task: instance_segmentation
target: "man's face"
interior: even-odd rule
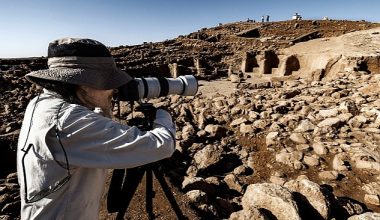
[[[105,116],[109,116],[111,115],[112,107],[112,99],[114,91],[115,90],[101,90],[86,86],[79,86],[79,88],[76,93],[78,97],[86,107],[92,108],[96,107],[100,107],[103,111]]]

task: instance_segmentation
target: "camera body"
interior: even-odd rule
[[[121,101],[136,101],[140,100],[144,98],[155,98],[175,94],[185,96],[192,96],[196,94],[198,90],[198,83],[195,77],[191,75],[184,75],[177,78],[152,77],[142,78],[135,78],[127,83],[118,88],[118,94],[117,99]]]

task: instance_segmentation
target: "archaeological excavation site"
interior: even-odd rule
[[[290,20],[286,21],[260,23],[249,21],[221,24],[161,42],[145,42],[140,45],[129,46],[125,45],[109,48],[119,68],[136,77],[177,77],[183,75],[192,75],[197,78],[199,86],[197,94],[189,97],[175,95],[147,100],[156,106],[165,107],[170,111],[176,124],[176,150],[172,157],[160,162],[168,186],[162,187],[154,178],[153,219],[275,219],[279,220],[306,219],[380,219],[380,24],[363,21],[333,20]],[[25,109],[30,100],[40,93],[41,89],[27,81],[23,76],[32,71],[47,68],[47,57],[0,59],[0,122],[0,219],[20,219],[20,195],[16,169],[16,148]],[[124,214],[123,219],[152,219],[145,210],[145,185],[143,180]],[[113,117],[127,125],[133,114],[129,103],[121,103],[120,114],[115,109]],[[168,189],[173,195],[181,213],[180,217],[168,200],[163,188]],[[115,219],[115,214],[108,213],[105,201],[99,213],[100,219]]]

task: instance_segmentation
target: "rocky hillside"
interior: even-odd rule
[[[204,28],[198,31],[185,36],[179,36],[178,38],[157,43],[146,43],[136,46],[122,46],[110,49],[120,67],[135,75],[154,75],[158,73],[166,76],[175,75],[175,71],[183,74],[192,74],[205,79],[212,79],[227,75],[228,70],[238,72],[241,68],[242,62],[245,58],[269,51],[276,53],[279,49],[288,47],[296,43],[318,38],[339,36],[343,34],[355,31],[368,29],[380,26],[380,24],[370,23],[363,21],[293,21],[271,22],[266,23],[244,22],[225,24],[221,24],[217,27],[211,28]]]
[[[378,219],[380,210],[380,110],[379,95],[380,73],[375,66],[377,44],[371,41],[378,39],[377,31],[353,32],[380,26],[362,21],[284,21],[263,23],[243,22],[219,25],[163,42],[110,48],[119,66],[135,76],[160,75],[169,76],[193,74],[201,79],[199,95],[192,97],[182,97],[174,96],[152,100],[157,105],[168,107],[173,113],[177,127],[177,151],[164,168],[178,196],[185,196],[187,205],[197,213],[192,218],[207,219]],[[15,149],[25,107],[30,99],[41,91],[22,77],[32,70],[46,68],[46,58],[12,60],[0,58],[0,112],[1,116],[0,133],[0,165],[0,219],[18,219],[20,205],[17,178],[15,171]],[[322,74],[318,78],[302,77],[302,73],[308,72],[307,52],[313,55],[313,60],[324,54],[312,39],[323,42],[333,42],[336,37],[346,33],[357,34],[364,37],[350,45],[372,47],[374,59],[369,62],[365,60],[356,68],[338,68],[334,78]],[[280,74],[282,55],[290,67],[291,78]],[[126,105],[122,107],[122,118],[128,118],[130,109]],[[167,219],[173,218],[164,207],[160,216]],[[145,206],[137,206],[134,211],[140,212]],[[348,52],[343,56],[359,56]],[[140,214],[128,217],[141,219]]]

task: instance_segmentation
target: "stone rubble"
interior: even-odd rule
[[[259,216],[256,218],[268,218],[272,215],[279,219],[301,218],[319,216],[323,219],[342,219],[361,214],[379,205],[379,178],[380,152],[378,147],[380,135],[372,128],[379,128],[378,122],[377,101],[379,93],[360,92],[362,82],[366,81],[368,85],[376,86],[380,83],[375,76],[371,77],[358,75],[354,72],[347,72],[345,76],[335,80],[321,81],[314,85],[300,82],[290,88],[276,88],[276,97],[272,96],[271,89],[241,90],[227,96],[220,95],[213,99],[224,100],[235,100],[231,103],[239,103],[238,99],[245,98],[243,104],[230,105],[226,102],[219,103],[219,108],[224,111],[218,111],[207,105],[208,100],[203,100],[203,108],[193,109],[195,115],[202,111],[211,117],[205,123],[205,127],[217,121],[226,129],[223,135],[217,136],[206,130],[206,139],[200,136],[193,138],[195,142],[207,143],[212,140],[220,148],[212,148],[213,153],[207,153],[200,166],[198,157],[211,149],[207,144],[196,150],[193,160],[196,176],[206,176],[198,171],[207,167],[214,167],[207,172],[207,176],[214,176],[221,190],[214,191],[215,195],[208,197],[207,205],[214,207],[218,214],[220,207],[215,203],[215,197],[235,194],[237,200],[226,198],[233,206],[242,207],[231,215],[230,219],[246,219],[250,216]],[[283,174],[279,173],[261,180],[269,183],[250,183],[251,175],[235,175],[233,166],[226,170],[226,157],[234,155],[240,163],[231,164],[237,168],[237,164],[249,164],[249,156],[259,151],[269,151],[272,159],[268,159],[267,172],[276,169],[282,170]],[[355,199],[345,200],[334,193],[341,185],[352,184],[352,190],[361,192]],[[245,143],[240,139],[251,139],[264,136],[264,149],[248,147],[250,142]],[[342,97],[338,100],[330,100],[331,95],[337,92],[341,84],[350,85],[351,89],[346,88],[349,95]],[[282,99],[296,87],[302,92],[290,98]],[[192,123],[196,134],[201,134],[196,119]],[[307,112],[300,106],[296,107],[300,102],[305,105],[305,100],[309,100]],[[187,103],[202,103],[197,96],[194,100],[182,99]],[[248,156],[239,156],[241,149],[246,149]],[[305,173],[308,178],[299,180],[296,176]],[[271,194],[277,190],[284,190],[289,193],[283,198],[284,192]],[[280,106],[288,106],[286,111],[278,110]],[[196,189],[204,192],[208,190],[200,186]],[[282,216],[282,210],[287,210],[287,216]],[[258,168],[253,165],[253,176]],[[232,138],[228,138],[231,133],[238,134]],[[216,161],[212,154],[220,155]],[[277,117],[275,122],[266,119]],[[256,115],[252,121],[248,115]],[[222,219],[229,216],[219,215]],[[180,146],[185,140],[179,140]],[[270,197],[264,199],[261,195]],[[232,113],[233,117],[227,116]]]

